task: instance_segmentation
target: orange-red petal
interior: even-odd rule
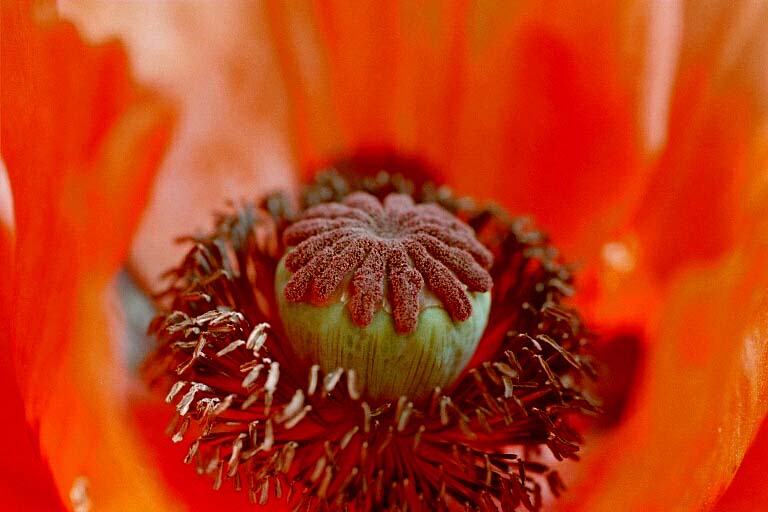
[[[579,247],[579,257],[584,255],[582,241],[600,239],[596,234],[616,225],[627,211],[626,200],[636,197],[638,184],[642,182],[634,101],[637,60],[622,39],[634,18],[625,4],[595,2],[587,17],[584,5],[567,9],[524,3],[511,7],[505,4],[435,3],[414,9],[407,1],[382,10],[366,2],[350,5],[324,2],[289,10],[276,1],[266,8],[290,103],[295,148],[301,168],[314,168],[317,163],[362,150],[389,148],[426,159],[442,173],[441,178],[465,194],[495,200],[517,211],[534,213],[568,248]]]
[[[730,486],[714,508],[714,512],[739,512],[749,510],[768,510],[768,487],[766,483],[765,467],[768,460],[768,421],[765,420],[753,443],[747,452]]]
[[[115,324],[107,320],[107,292],[110,281],[125,257],[154,172],[168,142],[173,116],[158,99],[137,89],[127,76],[125,55],[116,43],[98,48],[87,48],[71,25],[58,22],[53,5],[20,3],[2,7],[2,156],[8,170],[14,201],[15,225],[14,272],[11,284],[11,345],[25,409],[14,413],[26,418],[39,438],[41,453],[49,463],[58,492],[65,499],[83,500],[85,489],[95,507],[107,510],[173,510],[175,506],[165,495],[127,420],[125,369],[113,350]]]
[[[570,496],[580,502],[573,509],[605,510],[619,506],[631,510],[699,509],[712,505],[730,481],[768,409],[766,383],[768,340],[765,317],[768,276],[765,269],[768,203],[765,90],[756,73],[759,64],[754,47],[764,43],[764,34],[747,32],[747,45],[730,58],[728,68],[709,62],[732,50],[725,26],[699,37],[709,44],[699,47],[684,40],[677,86],[672,98],[668,139],[655,162],[643,198],[624,230],[617,231],[614,247],[623,257],[600,270],[591,315],[612,326],[623,323],[643,327],[645,362],[626,424],[596,440],[581,469],[588,473],[583,484]]]
[[[572,509],[596,511],[615,509],[618,505],[627,510],[699,509],[713,504],[733,475],[768,409],[768,327],[764,291],[768,283],[767,250],[759,244],[749,244],[718,264],[693,271],[677,280],[662,308],[663,312],[652,332],[653,341],[648,347],[647,361],[631,415],[619,428],[597,439],[583,461],[589,470],[583,483],[565,498],[579,501]]]
[[[40,510],[56,511],[63,507],[51,477],[50,470],[42,459],[39,449],[37,435],[30,427],[23,413],[24,405],[18,386],[15,365],[8,347],[3,346],[0,352],[0,387],[4,393],[3,419],[0,423],[0,438],[7,441],[0,444],[0,458],[3,462],[0,466],[0,502],[13,509]],[[0,325],[10,325],[12,304],[9,291],[12,283],[14,254],[14,238],[13,219],[11,214],[8,219],[0,217],[0,261],[4,262],[0,269]],[[12,209],[10,190],[3,190],[7,184],[4,166],[0,170],[0,210],[6,207]]]

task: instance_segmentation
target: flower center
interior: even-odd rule
[[[220,216],[212,233],[195,238],[159,303],[161,311],[149,327],[160,343],[143,369],[150,383],[167,391],[166,400],[176,411],[168,431],[175,442],[192,438],[186,461],[213,479],[215,489],[228,483],[262,505],[279,501],[296,510],[513,510],[520,505],[531,511],[540,510],[545,487],[556,497],[564,488],[552,461],[576,457],[582,440],[569,421],[575,414],[597,410],[581,386],[593,372],[588,347],[590,336],[565,298],[573,292],[571,271],[544,236],[524,218],[515,218],[494,207],[483,207],[424,181],[418,183],[396,176],[355,174],[325,173],[304,189],[298,217],[284,196],[275,195]]]
[[[355,192],[338,203],[324,203],[308,209],[301,219],[285,230],[283,240],[288,249],[277,274],[276,291],[285,330],[297,354],[308,364],[317,364],[328,373],[340,367],[355,370],[367,395],[376,398],[423,397],[436,387],[446,387],[460,374],[474,353],[488,317],[492,280],[488,272],[493,259],[491,254],[476,238],[471,228],[436,204],[415,204],[410,195],[390,194],[381,202],[369,193]]]

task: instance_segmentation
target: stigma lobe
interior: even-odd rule
[[[368,326],[387,295],[397,332],[408,333],[415,329],[421,309],[420,300],[425,285],[455,321],[465,321],[473,314],[468,292],[488,292],[494,284],[488,271],[493,261],[492,254],[476,239],[473,229],[436,204],[415,204],[412,198],[404,194],[389,194],[382,203],[371,194],[356,192],[346,197],[342,203],[324,203],[308,209],[301,219],[286,229],[283,236],[285,245],[293,248],[285,258],[286,269],[294,273],[283,291],[288,302],[307,302],[314,305],[325,305],[346,287],[347,308],[355,324],[361,327]]]

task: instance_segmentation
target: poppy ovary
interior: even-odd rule
[[[488,321],[492,280],[488,272],[493,260],[491,253],[478,241],[470,227],[438,205],[429,203],[417,204],[406,194],[390,194],[382,202],[364,191],[349,194],[341,203],[323,203],[307,210],[301,218],[285,230],[283,237],[287,250],[276,272],[276,294],[284,329],[295,353],[308,364],[318,364],[325,373],[339,368],[354,369],[361,392],[373,399],[395,399],[403,394],[416,399],[426,397],[435,387],[449,387],[470,361]]]

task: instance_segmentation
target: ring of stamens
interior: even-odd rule
[[[405,397],[372,406],[358,391],[354,370],[321,371],[317,365],[298,371],[282,331],[273,289],[276,270],[284,249],[280,244],[291,215],[285,201],[272,196],[259,207],[248,207],[220,217],[212,235],[193,238],[193,248],[173,275],[174,281],[161,299],[164,310],[149,327],[161,343],[144,368],[149,382],[166,389],[175,413],[169,432],[175,442],[193,437],[186,461],[213,478],[215,489],[230,481],[236,489],[245,488],[252,502],[265,504],[273,499],[286,500],[297,510],[443,510],[459,508],[487,511],[542,508],[543,485],[557,496],[564,487],[556,471],[538,453],[545,446],[555,459],[576,458],[582,440],[567,420],[572,413],[597,410],[579,384],[592,370],[586,350],[589,338],[576,312],[562,302],[572,292],[570,269],[563,265],[543,234],[531,228],[524,218],[512,219],[492,208],[479,208],[430,187],[414,192],[420,202],[436,202],[467,222],[493,255],[493,303],[488,326],[471,368],[449,389],[436,389],[422,402]],[[370,187],[363,181],[324,175],[308,189],[305,197],[341,202],[354,190],[364,189],[379,199],[399,190],[400,180],[377,180]]]

